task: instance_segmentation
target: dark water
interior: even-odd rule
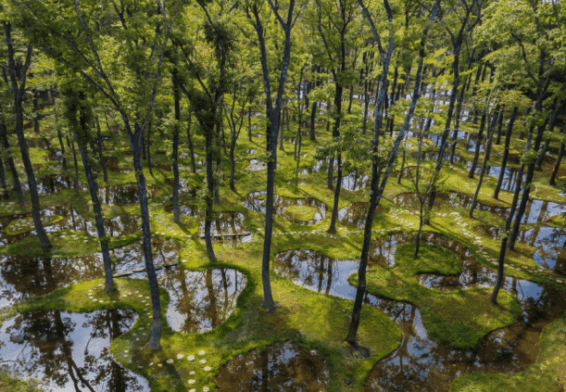
[[[212,330],[226,320],[235,308],[237,299],[247,284],[247,279],[245,275],[237,270],[225,268],[209,269],[202,271],[189,271],[179,267],[160,269],[157,273],[160,284],[169,293],[170,301],[166,313],[166,317],[168,324],[174,331],[186,333],[200,333]],[[137,273],[128,277],[139,279],[146,279],[146,273]]]
[[[37,177],[36,179],[38,194],[43,195],[47,194],[51,194],[71,189],[75,189],[74,178],[70,177],[66,175],[51,175],[47,176]],[[29,186],[27,180],[21,181],[22,190],[25,192],[29,192]],[[80,190],[83,191],[87,190],[86,185],[81,182],[80,185]]]
[[[562,315],[566,309],[566,296],[552,287],[506,276],[504,286],[521,301],[522,311],[517,322],[507,328],[502,328],[487,335],[478,348],[470,350],[454,349],[440,345],[429,338],[418,308],[410,303],[380,298],[366,293],[365,301],[378,308],[391,318],[404,333],[400,348],[376,364],[369,375],[365,387],[366,391],[384,390],[389,391],[447,391],[455,378],[462,374],[474,372],[496,372],[513,373],[523,370],[536,361],[540,334],[544,326]],[[347,279],[353,273],[357,272],[358,261],[334,260],[312,251],[296,251],[281,252],[274,259],[274,269],[276,273],[312,290],[352,300],[355,296],[356,289],[348,284]],[[435,234],[425,234],[423,242],[448,248],[462,260],[462,271],[459,275],[448,277],[436,274],[419,274],[416,278],[420,283],[432,288],[443,290],[477,286],[492,287],[496,276],[494,271],[478,264],[469,251],[457,242]],[[384,238],[372,248],[379,249],[378,258],[373,257],[372,261],[379,265],[393,265],[395,252],[398,245],[412,239],[408,234],[404,233]]]
[[[236,245],[249,242],[252,238],[252,235],[244,224],[244,214],[233,211],[215,213],[215,218],[212,222],[211,229],[211,235],[214,240],[222,241]],[[205,222],[204,217],[200,214],[197,206],[186,204],[179,206],[180,214],[196,217],[199,221],[199,237],[204,239],[204,232]],[[173,208],[171,204],[170,206],[165,207],[165,210],[172,213]]]
[[[138,188],[136,184],[126,184],[122,185],[117,185],[99,188],[99,197],[101,202],[110,205],[124,205],[135,204],[139,202],[138,193]],[[157,196],[158,191],[151,186],[147,186],[146,189],[148,201]]]
[[[199,189],[199,188],[193,186],[187,185],[189,184],[185,181],[180,179],[179,184],[179,197],[194,198],[195,198]],[[165,180],[165,183],[171,186],[173,186],[173,179],[169,178]]]
[[[234,392],[262,391],[291,392],[314,392],[325,391],[329,380],[329,373],[325,364],[314,352],[307,352],[297,347],[291,342],[275,344],[262,351],[254,350],[238,356],[235,360],[221,367],[216,379],[219,391]]]
[[[364,228],[369,206],[369,202],[354,202],[343,208],[338,211],[338,218],[342,224],[359,228]],[[376,215],[383,213],[386,209],[380,205],[379,205],[376,212]]]
[[[538,266],[562,275],[566,276],[566,229],[562,228],[548,227],[538,227],[519,231],[517,237],[517,242],[525,244],[534,248],[533,259]],[[496,240],[500,239],[504,231],[503,228],[487,226],[477,226],[475,229],[484,235],[488,236]]]
[[[327,210],[326,204],[314,198],[289,198],[278,195],[274,195],[273,213],[286,219],[294,223],[304,225],[311,225],[319,222],[325,217]],[[265,213],[265,191],[260,191],[251,193],[245,197],[242,203],[245,207],[253,211]],[[311,207],[315,209],[314,217],[308,221],[304,221],[296,218],[293,214],[286,210],[289,207],[294,205]]]
[[[109,350],[110,343],[133,325],[137,317],[132,310],[104,310],[80,314],[56,311],[34,312],[16,316],[5,321],[0,328],[0,367],[21,378],[36,378],[42,382],[41,390],[62,392],[81,391],[112,392],[133,392],[150,391],[147,380],[116,363]]]

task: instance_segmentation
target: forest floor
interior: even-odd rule
[[[242,202],[249,193],[265,190],[265,172],[246,169],[251,158],[259,159],[266,139],[255,134],[251,142],[242,134],[237,147],[236,191],[230,191],[227,177],[220,188],[220,203],[215,206],[215,212],[234,211],[243,215],[245,228],[253,235],[251,241],[241,244],[214,242],[217,262],[207,260],[204,243],[199,237],[199,217],[183,216],[179,225],[167,209],[170,203],[172,173],[161,166],[170,163],[167,143],[157,140],[152,147],[153,168],[144,172],[147,182],[157,190],[150,204],[152,231],[154,236],[173,240],[180,244],[179,265],[192,272],[221,267],[238,270],[246,276],[247,284],[229,318],[210,332],[191,334],[175,332],[164,323],[161,350],[155,353],[144,348],[151,323],[151,307],[136,300],[131,293],[149,297],[149,287],[145,281],[123,278],[115,279],[119,293],[109,298],[100,287],[101,279],[76,284],[14,306],[0,316],[1,321],[20,312],[53,309],[81,312],[113,308],[131,308],[140,316],[132,329],[114,341],[110,349],[118,362],[147,378],[153,391],[184,391],[190,388],[216,388],[215,376],[222,365],[253,349],[264,349],[276,342],[291,340],[305,350],[315,350],[326,363],[330,376],[327,391],[362,391],[371,368],[381,359],[395,351],[401,343],[403,333],[390,318],[373,306],[364,306],[358,336],[361,345],[370,349],[371,358],[364,358],[344,342],[351,316],[352,302],[301,287],[271,271],[273,295],[278,306],[274,313],[267,313],[262,309],[261,259],[263,244],[264,214],[244,207]],[[460,273],[461,267],[458,257],[446,249],[424,245],[417,261],[412,258],[413,245],[402,245],[398,250],[394,268],[371,267],[368,272],[368,292],[384,297],[412,303],[420,308],[430,338],[443,345],[458,348],[476,347],[488,333],[514,323],[520,312],[519,302],[513,294],[504,290],[499,294],[499,306],[489,305],[490,288],[477,288],[445,292],[422,287],[414,278],[416,273],[433,272],[448,275]],[[275,218],[272,256],[288,250],[312,250],[335,260],[355,260],[359,258],[362,242],[362,229],[339,223],[337,234],[327,234],[335,191],[327,189],[325,169],[316,172],[315,147],[329,137],[323,135],[314,143],[304,136],[297,186],[292,142],[286,141],[278,159],[276,194],[290,199],[314,198],[328,206],[324,219],[310,225],[300,224],[314,218],[316,211],[310,206],[297,206],[289,209],[297,224],[281,216]],[[463,375],[453,383],[451,391],[518,390],[551,390],[566,386],[565,316],[544,327],[537,361],[526,370],[513,375],[490,373]],[[470,219],[466,208],[443,203],[433,209],[426,231],[439,233],[460,243],[470,251],[481,265],[495,271],[500,240],[475,229],[479,226],[504,226],[502,216],[478,209]],[[373,232],[374,239],[399,231],[410,232],[417,228],[419,216],[412,208],[404,208],[395,203],[395,197],[414,191],[411,181],[404,177],[400,184],[391,176],[381,203],[383,209],[375,218]],[[532,257],[533,247],[520,243],[506,258],[506,275],[554,286],[564,292],[566,287],[562,277],[537,266]],[[453,165],[445,164],[441,192],[474,195],[477,179],[468,179],[465,162],[474,157],[461,140],[456,151],[461,160]],[[49,235],[53,242],[52,257],[78,256],[98,252],[98,241],[86,233],[64,232]],[[70,203],[85,218],[94,220],[87,192],[70,189],[41,196],[42,208]],[[119,170],[110,171],[108,185],[99,181],[101,186],[135,183],[134,173],[126,171],[131,163],[123,156],[129,149],[124,140],[105,142],[114,149],[104,153],[119,160]],[[561,170],[558,187],[547,186],[551,162],[535,175],[533,198],[564,204],[566,197],[559,195],[566,180],[566,170]],[[499,200],[491,198],[496,179],[486,177],[478,200],[486,206],[507,208],[512,198],[511,192],[502,191]],[[1,248],[0,254],[44,256],[35,236]],[[181,178],[188,188],[199,188],[203,185],[204,170],[191,173],[187,147],[182,146]],[[47,155],[41,148],[30,148],[38,177],[61,173],[58,163],[46,161]],[[369,200],[366,187],[357,191],[341,190],[339,208]],[[24,208],[9,202],[0,202],[0,215],[24,213],[31,210],[28,199]],[[562,215],[521,227],[532,229],[547,226],[565,228],[566,224]],[[104,206],[105,218],[123,213],[139,214],[138,206]],[[139,233],[111,239],[111,247],[116,248],[140,240]],[[501,161],[502,145],[494,145],[490,162],[497,164]],[[206,366],[184,359],[203,350]],[[511,156],[520,156],[524,142],[513,140]],[[199,205],[199,198],[186,194],[181,199],[181,204]],[[162,289],[162,309],[164,315],[169,301],[167,292]],[[24,231],[29,222],[22,222],[13,230]],[[477,132],[477,126],[465,124],[470,134]],[[58,140],[47,138],[54,149],[58,149]],[[0,385],[13,385],[9,379],[0,378]],[[294,138],[296,134],[286,131],[283,138]],[[264,125],[254,117],[256,130]],[[414,159],[409,157],[406,166],[414,166]],[[117,134],[106,134],[112,139],[121,137]],[[195,142],[198,147],[203,141],[197,136]],[[229,173],[229,167],[224,163],[224,173]],[[189,379],[197,379],[196,384],[188,384]],[[354,274],[349,281],[356,283]]]

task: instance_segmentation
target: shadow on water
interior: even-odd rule
[[[20,378],[34,378],[42,381],[42,390],[67,392],[76,391],[135,392],[150,391],[147,380],[116,363],[109,350],[110,343],[133,325],[137,318],[136,314],[131,310],[113,309],[80,314],[57,311],[46,311],[21,314],[5,321],[0,328],[0,367]]]
[[[276,343],[262,351],[254,350],[238,356],[231,362],[221,367],[216,379],[219,391],[242,392],[254,391],[261,392],[267,391],[288,392],[317,392],[326,390],[329,379],[329,373],[325,364],[319,357],[316,352],[307,352],[297,347],[292,342]]]
[[[314,198],[291,198],[275,195],[274,198],[273,209],[273,213],[286,219],[295,224],[308,225],[319,223],[325,217],[327,210],[326,204]],[[259,191],[248,194],[241,203],[247,208],[253,211],[260,212],[265,214],[266,209],[265,204],[266,191]],[[292,212],[287,210],[288,208],[294,206],[310,207],[314,209],[314,215],[312,219],[307,220],[303,220],[295,216]]]
[[[566,309],[566,299],[563,293],[549,286],[507,276],[503,287],[519,299],[523,311],[515,324],[488,334],[477,348],[465,350],[442,346],[429,338],[418,308],[412,304],[378,297],[366,293],[365,301],[381,310],[395,322],[403,332],[402,344],[396,351],[376,364],[370,373],[365,386],[366,391],[384,390],[389,391],[447,391],[455,378],[465,373],[478,372],[491,372],[514,373],[525,369],[535,361],[538,353],[538,342],[543,327],[562,315]],[[334,260],[313,251],[292,250],[280,253],[274,257],[274,271],[297,284],[318,292],[353,300],[357,289],[348,284],[348,276],[357,272],[358,261]],[[462,260],[462,273],[451,277],[435,274],[419,274],[416,278],[418,282],[431,288],[443,290],[478,286],[493,287],[496,277],[495,272],[476,262],[470,251],[455,241],[434,233],[425,233],[422,242],[446,247]],[[392,234],[372,245],[372,262],[383,267],[394,265],[395,252],[398,246],[413,239],[408,233]]]
[[[174,331],[186,333],[200,333],[212,330],[226,320],[235,308],[237,299],[247,284],[247,279],[245,275],[237,270],[225,268],[209,269],[202,271],[189,271],[179,267],[172,267],[159,270],[157,274],[160,284],[169,293],[170,301],[166,313],[166,317],[168,324]],[[128,277],[138,279],[146,279],[146,273],[136,273]]]

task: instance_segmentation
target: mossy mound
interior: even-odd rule
[[[35,229],[34,223],[32,217],[25,217],[14,220],[7,226],[5,230],[6,234],[11,235],[17,235],[29,232]],[[41,216],[41,221],[44,227],[52,225],[64,219],[64,217],[56,215],[50,216]]]
[[[43,391],[39,388],[40,384],[37,380],[32,379],[28,380],[21,380],[14,378],[6,372],[0,370],[0,391],[19,392],[39,392]]]

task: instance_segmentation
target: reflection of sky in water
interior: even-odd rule
[[[5,321],[0,328],[0,367],[4,367],[10,372],[22,378],[36,378],[42,382],[41,389],[45,391],[70,392],[82,391],[111,392],[144,392],[150,390],[147,380],[116,363],[109,351],[110,342],[129,329],[138,318],[132,310],[117,310],[106,310],[80,314],[55,311],[30,313],[19,315]]]
[[[377,297],[366,293],[365,298],[366,303],[371,303],[387,315],[400,327],[404,334],[400,348],[376,364],[371,373],[365,386],[366,391],[382,390],[417,391],[446,391],[456,377],[465,373],[488,371],[495,372],[514,373],[523,369],[533,363],[538,352],[536,346],[543,326],[563,314],[566,309],[566,301],[561,293],[536,283],[505,276],[504,289],[516,296],[521,303],[522,313],[516,323],[509,327],[500,329],[487,335],[478,348],[469,350],[452,349],[432,341],[429,337],[418,308],[411,304]],[[358,261],[335,260],[313,251],[294,250],[280,253],[274,258],[274,269],[277,274],[298,284],[315,291],[353,300],[357,290],[353,287],[349,288],[348,277],[357,271]],[[417,274],[416,281],[435,290],[451,290],[469,287],[493,287],[496,277],[495,271],[476,263],[472,253],[456,241],[434,234],[424,233],[422,242],[444,246],[459,256],[462,262],[462,273],[454,276],[434,274]],[[371,244],[376,249],[374,253],[394,262],[394,254],[399,244],[413,239],[401,233],[386,237],[377,244]],[[372,254],[374,260],[382,267],[387,264]]]
[[[166,313],[166,318],[169,325],[174,331],[188,333],[204,332],[211,330],[226,320],[235,308],[238,296],[246,286],[247,282],[246,276],[237,270],[224,268],[210,269],[203,271],[190,271],[179,267],[163,268],[156,272],[161,287],[167,290],[170,298]],[[130,278],[147,279],[147,275],[143,273],[130,274]]]

